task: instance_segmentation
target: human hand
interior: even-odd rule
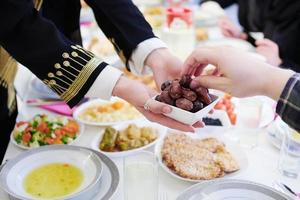
[[[257,40],[256,43],[257,47],[256,48],[256,52],[262,55],[266,58],[268,63],[274,66],[279,66],[282,62],[282,61],[279,56],[279,49],[278,45],[274,42],[268,39],[260,39],[262,40]]]
[[[125,77],[121,77],[118,81],[116,85],[113,90],[113,95],[121,98],[125,100],[134,106],[150,121],[159,123],[170,128],[179,130],[187,132],[194,132],[196,127],[197,128],[203,127],[203,123],[199,122],[192,126],[181,123],[163,115],[164,114],[170,113],[172,108],[168,105],[151,99],[153,96],[157,95],[157,93],[144,85],[140,82],[129,79]],[[144,105],[147,104],[147,106]]]
[[[222,33],[225,37],[229,37],[242,39],[245,40],[247,39],[247,35],[240,30],[228,17],[222,17],[219,21],[218,23]]]
[[[218,47],[216,48],[200,48],[194,51],[185,62],[184,65],[182,74],[188,74],[197,76],[191,83],[191,88],[196,88],[200,86],[220,90],[238,97],[242,97],[258,95],[265,95],[277,100],[279,97],[288,79],[292,76],[294,72],[274,67],[261,61],[252,55],[246,52],[242,52],[236,49],[229,47]],[[212,75],[200,76],[201,73],[207,64],[213,64],[216,68],[214,74],[221,74],[221,76]]]
[[[183,62],[173,55],[172,55],[168,49],[156,49],[149,55],[145,61],[145,64],[150,67],[153,72],[155,81],[158,88],[160,89],[161,84],[167,80],[172,80],[180,77],[180,75],[182,68]]]

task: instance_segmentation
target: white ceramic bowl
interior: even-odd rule
[[[159,139],[163,137],[166,133],[167,132],[167,128],[156,123],[154,123],[144,120],[138,120],[131,123],[124,123],[120,125],[116,126],[112,126],[117,130],[123,130],[129,126],[129,124],[134,124],[138,126],[139,127],[149,127],[153,128],[157,130],[157,139],[150,143],[142,147],[134,149],[124,151],[116,152],[109,152],[103,151],[99,149],[99,145],[103,137],[104,131],[104,130],[99,134],[94,139],[91,144],[91,148],[97,151],[99,151],[103,154],[111,158],[118,157],[124,157],[133,155],[141,152],[154,146]]]
[[[210,110],[212,110],[217,103],[219,99],[219,97],[215,95],[211,94],[210,95],[212,99],[212,103],[211,103],[202,109],[195,113],[190,112],[176,107],[175,106],[171,106],[172,108],[172,112],[168,114],[163,114],[182,123],[192,125],[199,121],[208,114]]]
[[[92,190],[99,185],[100,179],[102,175],[103,166],[101,160],[94,152],[87,149],[82,148],[73,146],[61,145],[52,145],[50,146],[45,146],[25,152],[13,159],[8,161],[1,170],[0,175],[0,182],[1,188],[7,192],[11,196],[15,199],[30,200],[35,200],[36,198],[32,196],[25,191],[23,187],[23,182],[25,177],[33,170],[41,166],[52,163],[65,163],[73,165],[79,168],[83,172],[84,178],[83,182],[77,190],[71,194],[57,199],[66,199],[70,200],[85,199],[89,199]]]

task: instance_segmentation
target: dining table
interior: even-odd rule
[[[276,182],[280,182],[285,184],[295,191],[300,191],[300,179],[294,179],[283,176],[278,169],[278,162],[280,154],[280,150],[270,143],[266,127],[256,128],[252,127],[253,130],[257,131],[256,135],[257,139],[255,146],[247,146],[237,142],[240,147],[244,152],[247,158],[247,165],[246,169],[241,170],[241,172],[230,178],[245,180],[251,181],[269,186],[274,187]],[[158,200],[175,200],[178,195],[195,183],[187,182],[175,178],[166,172],[161,168],[159,168],[158,177],[159,177],[158,196]],[[103,129],[103,127],[86,125],[83,133],[72,145],[87,147],[91,147],[92,142]],[[247,124],[248,119],[246,114],[242,117],[245,122],[239,122],[240,125],[235,127],[219,127],[209,126],[197,130],[195,134],[202,134],[217,133],[221,135],[226,131],[235,130],[241,132],[249,130],[247,126],[251,126],[251,124]],[[20,105],[19,119],[29,119],[35,115],[43,113],[45,114],[54,115],[51,112],[35,106],[29,106],[25,103]],[[117,190],[112,199],[115,200],[124,200],[124,188],[123,175],[124,171],[123,166],[123,158],[111,158],[118,168],[120,175],[120,182]],[[3,162],[13,158],[24,151],[11,142],[10,142]],[[4,191],[0,190],[0,200],[9,200],[8,196]],[[146,150],[152,152],[154,151],[153,147]],[[253,114],[250,111],[249,114]]]
[[[250,147],[234,140],[232,135],[226,136],[234,142],[244,151],[247,161],[247,166],[234,176],[228,177],[228,178],[252,181],[258,183],[271,187],[275,187],[276,182],[282,182],[296,192],[300,192],[300,178],[295,179],[286,177],[279,172],[278,163],[280,155],[280,149],[276,148],[270,141],[266,125],[262,127],[251,124],[254,118],[252,110],[255,109],[252,104],[251,110],[250,108],[246,111],[239,107],[235,108],[239,111],[238,117],[239,123],[235,126],[226,127],[210,126],[198,129],[194,134],[202,134],[217,133],[221,135],[228,131],[238,130],[237,132],[242,133],[248,131],[250,129],[256,132],[255,136],[257,140],[255,145]],[[158,178],[159,176],[158,195],[158,200],[174,200],[185,190],[195,183],[185,181],[177,179],[166,172],[163,168],[159,167]],[[71,145],[81,146],[90,148],[93,141],[104,128],[99,126],[92,126],[86,125],[83,134]],[[53,113],[36,106],[30,106],[26,104],[26,100],[19,98],[18,105],[19,113],[18,120],[27,119],[27,120],[33,117],[34,115],[43,113],[46,114],[53,115]],[[124,172],[124,158],[111,158],[118,168],[120,176],[120,182],[117,191],[111,199],[114,200],[123,200],[124,198]],[[3,163],[13,158],[26,150],[21,149],[11,142],[10,141],[3,162]],[[28,79],[28,83],[25,83],[24,73],[20,72],[22,81],[18,85],[22,88],[17,90],[32,98],[36,97],[27,89],[30,84],[31,78]],[[220,32],[216,27],[209,29],[210,38],[219,38]],[[0,188],[0,200],[9,200],[9,196]],[[255,97],[242,100],[240,102],[247,102],[259,97]],[[154,148],[152,147],[146,150],[154,153]],[[231,41],[227,41],[229,44]]]

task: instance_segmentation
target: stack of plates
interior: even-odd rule
[[[46,146],[24,152],[15,158],[4,164],[0,169],[0,187],[9,194],[10,199],[17,200],[32,200],[39,199],[32,196],[25,191],[23,184],[25,177],[33,170],[41,166],[53,163],[66,163],[77,167],[82,171],[84,178],[79,188],[74,192],[68,195],[56,199],[74,200],[99,199],[107,200],[111,198],[117,189],[119,182],[119,173],[115,164],[107,157],[99,152],[94,151],[88,148],[63,145],[55,145],[51,146]]]

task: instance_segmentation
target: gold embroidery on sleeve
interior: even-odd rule
[[[48,73],[47,78],[42,81],[51,88],[58,94],[67,102],[74,98],[82,88],[82,87],[96,68],[100,65],[102,61],[94,56],[92,53],[84,50],[81,46],[77,45],[75,46],[71,46],[73,50],[72,52],[65,52],[62,54],[63,62],[54,64],[54,71]]]

